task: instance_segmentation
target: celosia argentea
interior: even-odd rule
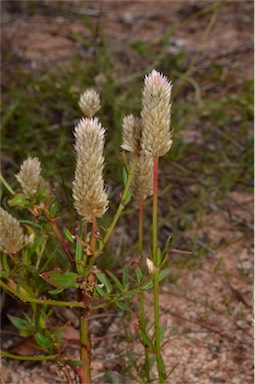
[[[4,252],[8,254],[15,254],[23,247],[24,239],[23,231],[17,219],[0,207],[0,251]]]
[[[165,76],[155,70],[153,70],[149,75],[145,77],[145,83],[143,92],[142,109],[141,115],[143,122],[141,145],[144,151],[154,157],[160,157],[167,153],[172,144],[172,132],[170,128],[171,116],[171,97],[172,85]]]
[[[19,172],[16,176],[16,177],[20,184],[23,192],[26,197],[30,197],[30,195],[34,195],[35,194],[39,191],[40,183],[42,182],[41,171],[41,164],[38,158],[36,157],[33,158],[29,157],[29,158],[25,160],[22,164]]]
[[[82,118],[79,123],[75,128],[74,133],[75,136],[76,164],[75,178],[73,184],[73,191],[74,205],[79,215],[82,216],[85,221],[92,222],[95,218],[99,218],[103,216],[108,207],[108,198],[105,190],[103,177],[104,161],[103,153],[105,138],[105,130],[97,118]]]

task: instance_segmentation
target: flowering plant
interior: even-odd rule
[[[172,131],[170,125],[171,97],[171,84],[165,76],[154,70],[145,78],[142,103],[141,119],[130,115],[124,118],[122,127],[123,139],[122,143],[124,164],[124,188],[117,211],[106,231],[100,227],[100,219],[108,209],[109,201],[104,181],[104,147],[106,130],[102,126],[95,114],[100,108],[100,97],[94,89],[90,89],[81,95],[79,103],[84,116],[74,128],[76,163],[75,175],[73,182],[73,204],[80,218],[79,224],[68,228],[64,225],[54,192],[48,182],[41,177],[42,168],[39,159],[30,157],[24,161],[16,177],[20,184],[20,190],[14,192],[2,175],[1,180],[13,196],[7,201],[10,208],[16,206],[29,211],[30,219],[19,221],[4,209],[0,209],[1,238],[0,245],[2,266],[0,286],[9,293],[22,301],[31,305],[33,315],[24,314],[23,320],[10,315],[10,320],[24,337],[32,336],[39,354],[25,357],[31,360],[55,360],[65,375],[68,383],[73,382],[69,372],[71,368],[82,384],[91,383],[91,360],[90,319],[92,312],[113,304],[120,310],[130,310],[129,302],[132,295],[139,294],[139,322],[135,325],[137,340],[144,346],[144,361],[136,370],[143,382],[152,382],[151,365],[156,361],[159,383],[165,383],[167,376],[161,351],[164,328],[159,326],[159,283],[169,272],[169,268],[162,269],[168,258],[168,241],[163,252],[159,250],[157,236],[158,161],[172,146]],[[133,195],[139,207],[138,236],[139,262],[134,275],[125,268],[120,279],[110,271],[98,270],[97,261],[102,254],[123,210]],[[68,324],[57,328],[50,326],[49,318],[52,306],[67,307],[77,310],[80,322],[80,360],[73,360],[63,348],[62,336]],[[153,194],[152,221],[152,250],[145,260],[143,248],[143,208],[144,200]],[[154,296],[154,337],[149,338],[144,303],[143,292],[153,287]],[[51,260],[44,255],[48,243],[58,243],[69,264],[50,269]],[[77,300],[70,300],[68,293],[69,289],[75,289],[77,293]],[[18,359],[24,358],[2,350],[2,356]],[[56,250],[51,253],[52,259],[58,251],[58,244]]]

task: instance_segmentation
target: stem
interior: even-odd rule
[[[50,360],[54,360],[58,358],[59,355],[55,355],[31,356],[23,356],[12,354],[8,352],[1,350],[0,351],[0,355],[4,357],[7,357],[16,360],[20,360],[37,361]]]
[[[8,191],[13,195],[16,193],[14,191],[5,179],[1,173],[0,174],[0,179]]]
[[[155,334],[155,343],[156,355],[157,367],[159,376],[159,380],[160,384],[165,383],[164,373],[162,371],[162,360],[160,350],[161,349],[160,345],[160,341],[159,314],[159,271],[157,267],[154,273],[154,314]]]
[[[91,384],[91,344],[89,324],[90,322],[89,320],[90,312],[87,307],[88,297],[86,292],[83,289],[81,292],[83,302],[85,303],[86,307],[80,310],[80,359],[83,363],[80,370],[80,378],[81,384]],[[94,217],[91,226],[91,238],[90,242],[91,258],[95,257],[96,249],[96,217]]]
[[[154,156],[154,170],[153,189],[153,215],[152,219],[153,223],[152,222],[153,228],[153,263],[158,266],[157,263],[157,224],[158,204],[158,158]]]
[[[158,157],[154,157],[154,173],[153,192],[154,190],[153,199],[153,211],[152,215],[153,235],[153,262],[156,267],[155,269],[154,276],[153,284],[154,288],[154,315],[155,337],[155,344],[156,354],[157,368],[159,376],[159,383],[165,383],[165,379],[162,365],[163,365],[162,359],[160,351],[160,344],[159,311],[159,268],[160,261],[157,255],[157,225],[158,203]]]
[[[45,216],[49,221],[52,227],[53,231],[58,239],[61,245],[63,250],[67,256],[70,263],[74,272],[77,272],[77,270],[73,255],[68,247],[66,242],[63,237],[56,223],[54,218],[52,218],[47,210],[44,211]]]
[[[129,189],[130,185],[134,172],[138,157],[136,154],[135,156],[129,172],[127,180],[122,196],[121,200],[113,220],[105,235],[105,236],[99,247],[99,253],[102,251],[112,232],[115,227],[122,212],[125,207],[125,202]]]
[[[143,257],[143,228],[144,206],[144,202],[143,198],[140,198],[139,203],[139,212],[138,243],[138,247],[140,259],[140,268],[142,271],[144,266]],[[143,292],[141,289],[139,292],[139,299],[140,317],[140,321],[141,327],[144,333],[146,333],[146,319],[144,307],[144,301]],[[146,382],[150,382],[149,361],[149,355],[148,351],[145,347],[144,349],[144,353],[145,357],[144,364],[144,369],[146,378]]]
[[[83,302],[79,302],[61,301],[50,300],[37,299],[25,296],[21,294],[9,286],[1,280],[0,281],[0,287],[11,293],[18,298],[25,302],[41,304],[42,305],[51,305],[58,306],[73,307],[77,307],[84,308],[84,304]]]

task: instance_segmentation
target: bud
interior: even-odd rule
[[[80,96],[79,105],[82,111],[86,117],[91,117],[101,108],[99,95],[95,90],[91,88],[86,91]]]
[[[79,215],[83,217],[85,221],[92,222],[95,217],[102,217],[108,208],[108,199],[105,190],[103,177],[104,163],[104,158],[103,153],[105,138],[105,130],[101,125],[97,118],[82,118],[79,123],[75,128],[74,133],[75,138],[76,162],[75,178],[73,182],[73,191],[74,205]]]
[[[142,152],[139,156],[137,162],[132,180],[131,182],[130,191],[133,196],[138,199],[145,199],[153,194],[153,158],[149,155]]]
[[[14,254],[18,252],[23,246],[24,238],[23,231],[17,219],[15,218],[6,211],[0,207],[0,251],[10,254]]]
[[[171,95],[172,85],[165,76],[155,70],[153,70],[149,75],[145,77],[145,84],[143,92],[142,108],[141,117],[142,115],[143,124],[141,144],[143,150],[147,153],[155,157],[163,156],[171,148],[172,142],[172,132],[170,128],[171,112]]]
[[[141,145],[140,143],[141,139],[142,127],[142,120],[136,117],[131,114],[125,117],[124,117],[122,125],[122,140],[123,142],[121,146],[124,150],[134,153],[140,153],[141,149]]]
[[[153,275],[156,269],[155,265],[154,264],[149,258],[146,258],[146,263],[149,275]]]
[[[41,171],[41,164],[38,158],[37,157],[33,158],[30,157],[24,161],[21,166],[20,169],[19,174],[15,175],[21,186],[23,192],[26,197],[30,197],[30,195],[33,195],[37,193],[39,189],[42,178],[40,175]]]

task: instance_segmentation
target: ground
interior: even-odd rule
[[[175,368],[167,382],[177,384],[208,384],[213,383],[250,384],[253,380],[252,338],[253,230],[253,201],[251,172],[247,165],[251,162],[252,120],[251,88],[247,85],[253,78],[253,2],[249,1],[84,1],[31,1],[3,1],[2,34],[2,88],[4,105],[16,107],[10,96],[22,91],[22,76],[26,76],[28,97],[38,97],[32,76],[38,73],[43,77],[60,67],[69,77],[70,67],[77,68],[77,81],[82,78],[81,67],[72,61],[75,54],[84,65],[95,55],[95,62],[100,68],[90,82],[102,87],[112,71],[116,94],[137,82],[154,66],[174,79],[173,123],[175,130],[175,144],[172,155],[162,162],[160,177],[159,239],[162,244],[170,234],[174,240],[174,248],[192,251],[194,255],[171,253],[169,262],[176,280],[162,283],[160,296],[161,322],[167,325],[164,354],[167,369]],[[127,320],[110,308],[105,313],[95,314],[92,319],[93,360],[92,367],[93,383],[134,383],[121,371],[122,361],[117,361],[127,350],[138,356],[140,352],[131,341],[127,342],[124,331]],[[65,103],[58,108],[67,108],[66,113],[51,113],[52,124],[45,135],[55,135],[45,153],[40,147],[42,136],[38,133],[38,144],[30,144],[29,128],[21,144],[20,137],[9,136],[18,128],[19,110],[5,108],[5,119],[9,132],[4,137],[2,159],[3,169],[9,178],[26,152],[25,141],[33,154],[40,150],[46,164],[54,158],[56,150],[50,147],[62,125],[71,125],[75,120]],[[33,383],[37,384],[66,383],[53,364],[10,361],[3,358],[2,379],[3,384]],[[136,213],[131,209],[126,212],[128,227],[122,220],[111,246],[117,256],[122,254],[122,249],[129,249],[137,234],[132,225]],[[3,323],[2,332],[3,347],[24,355],[24,345],[8,323]],[[66,342],[73,354],[78,356],[76,318],[72,318],[72,326]],[[150,322],[152,299],[152,293],[146,293],[146,311]],[[124,101],[128,107],[136,103],[137,96],[130,93]],[[101,32],[106,37],[107,46],[99,58],[97,53],[101,48]],[[56,311],[55,316],[70,319],[71,313],[67,311],[61,314]],[[134,313],[128,326],[133,334],[132,323],[137,320]],[[109,54],[112,58],[109,69],[105,63]],[[124,263],[129,263],[131,256],[127,250]],[[6,296],[3,311],[10,309]],[[117,181],[109,180],[113,192]],[[40,81],[40,93],[47,92]],[[106,122],[117,125],[118,118]],[[108,154],[114,156],[109,145]],[[11,94],[11,83],[15,89]],[[113,107],[110,113],[117,113]],[[123,105],[120,97],[118,104]]]

